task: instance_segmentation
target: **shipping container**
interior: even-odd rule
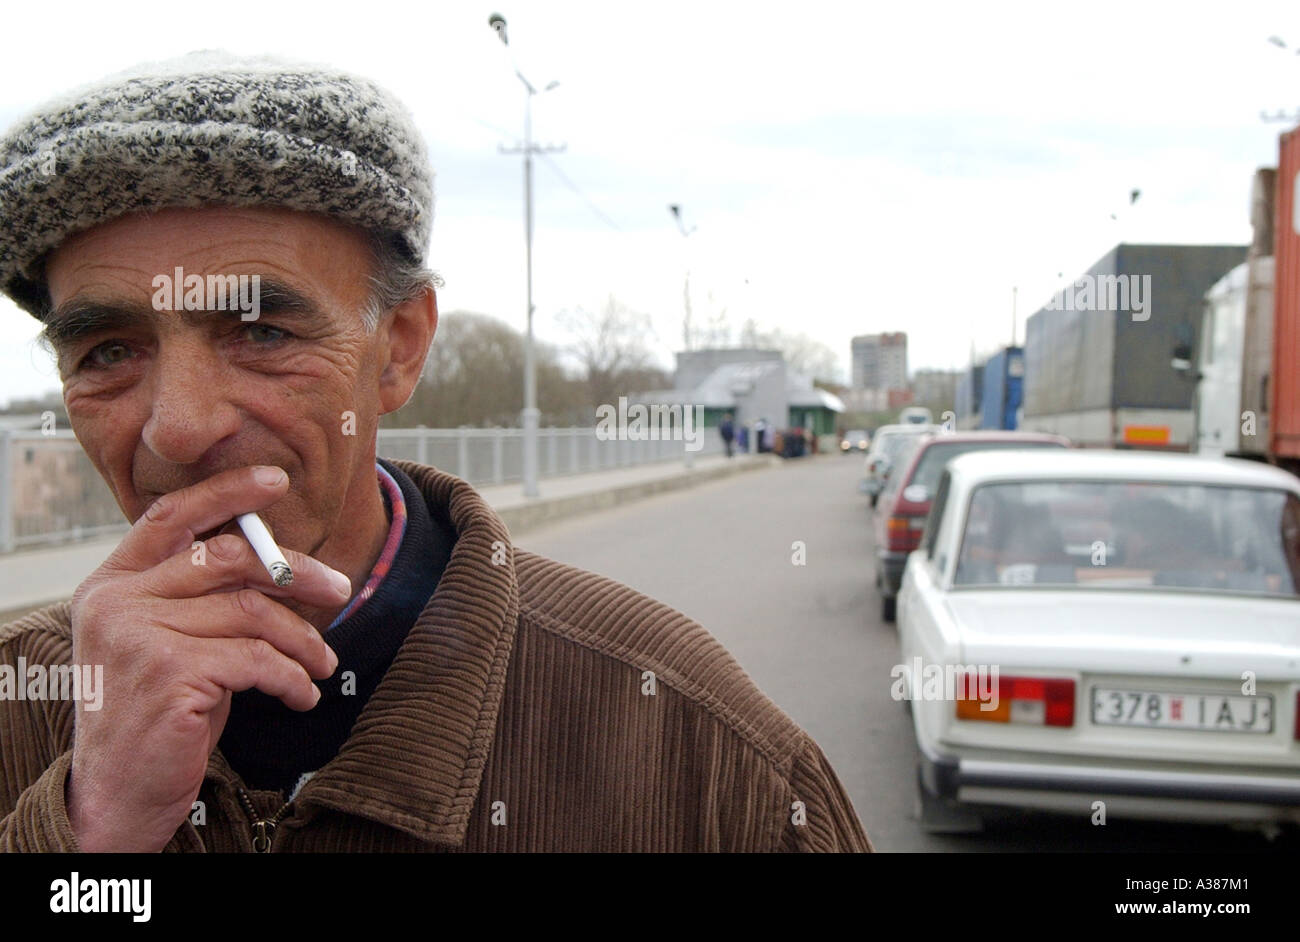
[[[1025,369],[1023,349],[1019,347],[1007,347],[992,356],[984,365],[983,374],[984,387],[981,414],[980,429],[1013,430],[1017,428],[1017,417],[1022,404],[1023,390],[1023,380]]]
[[[1204,295],[1215,282],[1246,258],[1247,246],[1120,245],[1059,291],[1026,325],[1023,430],[1059,433],[1082,445],[1096,447],[1136,447],[1187,451],[1193,439],[1194,375],[1173,368],[1171,352],[1180,344],[1196,349],[1203,313]]]
[[[1300,128],[1281,135],[1274,215],[1275,273],[1273,340],[1271,382],[1270,456],[1278,463],[1300,474],[1300,205],[1296,198],[1300,183]]]

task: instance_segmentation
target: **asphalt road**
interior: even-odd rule
[[[1271,841],[1261,833],[1206,825],[1129,822],[1112,819],[1102,828],[1083,820],[1038,814],[1015,815],[977,835],[936,835],[923,832],[914,816],[916,750],[905,706],[890,698],[891,668],[900,660],[895,627],[882,622],[873,577],[869,503],[855,490],[862,459],[835,455],[793,461],[528,532],[518,539],[521,547],[617,579],[674,607],[701,623],[728,648],[761,689],[816,739],[842,780],[874,845],[881,851],[1293,851],[1300,844],[1293,833]],[[798,542],[803,544],[804,564],[797,564]]]

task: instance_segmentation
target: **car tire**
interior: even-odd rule
[[[950,799],[942,798],[929,792],[923,782],[919,765],[916,780],[916,799],[914,807],[915,815],[922,831],[933,834],[974,834],[984,832],[984,819],[969,807]]]
[[[896,618],[896,597],[888,596],[881,594],[881,616],[882,620],[888,623],[894,623]]]

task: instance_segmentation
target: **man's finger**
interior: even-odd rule
[[[260,511],[283,496],[288,486],[288,477],[282,469],[271,466],[250,466],[221,472],[197,484],[162,495],[147,508],[105,563],[110,568],[125,571],[140,571],[150,568],[191,545],[196,535],[228,522],[237,514]]]
[[[219,593],[198,598],[159,600],[142,608],[141,617],[180,634],[195,638],[237,638],[260,639],[273,646],[277,651],[301,664],[313,678],[324,679],[332,675],[338,663],[337,658],[314,626],[280,603],[253,589],[244,588],[236,591]]]
[[[291,598],[306,605],[323,609],[342,608],[351,597],[352,590],[347,576],[307,555],[286,549],[282,551],[294,574],[294,581],[285,587],[277,586],[264,565],[244,536],[226,532],[203,542],[197,547],[189,546],[140,575],[140,584],[149,594],[172,599],[191,598],[246,587],[253,588],[275,598]]]
[[[270,696],[280,699],[291,709],[301,711],[310,710],[320,698],[320,691],[301,664],[283,654],[266,641],[256,638],[222,638],[205,640],[195,646],[194,671],[200,676],[221,687],[234,692],[255,688]]]

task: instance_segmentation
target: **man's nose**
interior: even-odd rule
[[[151,413],[141,435],[146,446],[160,458],[171,463],[185,465],[197,462],[216,444],[237,431],[240,422],[238,410],[226,400],[227,384],[219,359],[203,340],[181,341],[161,343],[151,370]]]

